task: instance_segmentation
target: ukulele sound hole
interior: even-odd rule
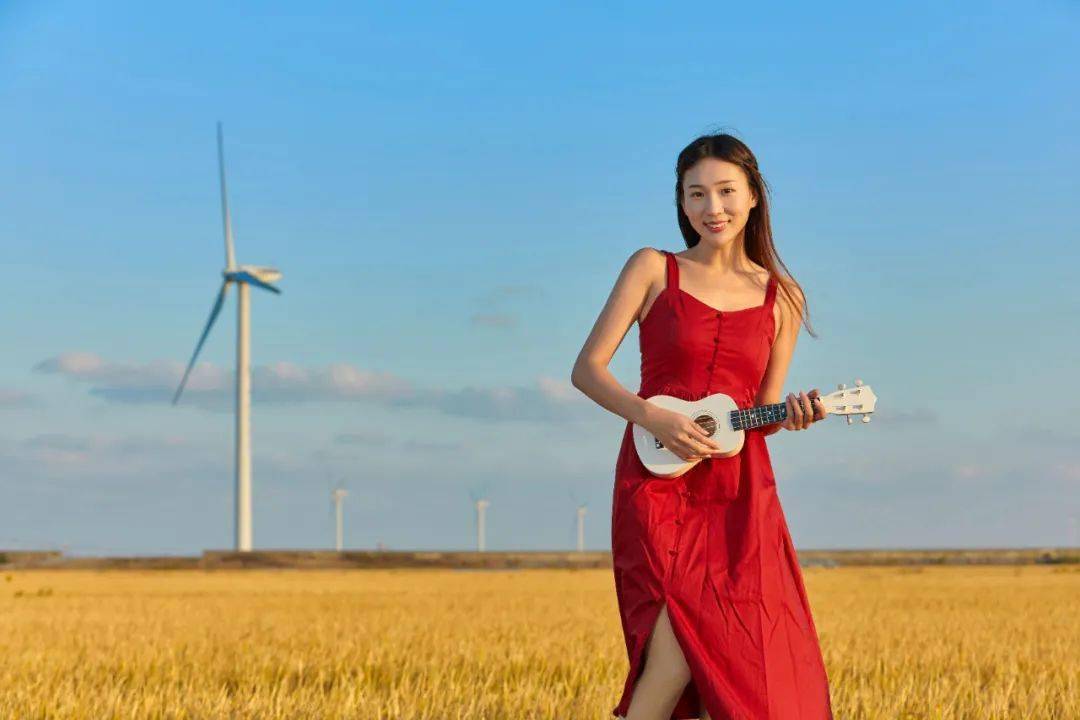
[[[694,422],[704,430],[708,436],[714,435],[717,429],[716,419],[708,415],[702,415],[694,418]]]

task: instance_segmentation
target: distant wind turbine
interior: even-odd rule
[[[202,347],[223,306],[229,285],[234,282],[237,287],[238,299],[236,367],[235,430],[235,547],[237,551],[250,551],[252,547],[251,492],[250,401],[250,327],[249,286],[253,285],[276,294],[282,292],[272,284],[283,276],[280,271],[270,267],[236,264],[227,195],[222,126],[220,121],[217,126],[218,158],[226,265],[222,273],[223,281],[207,322],[172,401],[174,406],[178,401]]]
[[[576,520],[577,524],[577,549],[580,553],[584,551],[584,520],[587,510],[587,504],[579,501],[572,489],[569,494],[577,506]]]
[[[331,497],[335,506],[336,518],[336,548],[337,552],[343,551],[343,524],[342,501],[348,495],[347,490],[339,486],[332,491]]]
[[[584,552],[584,522],[587,506],[585,505],[580,505],[577,509],[577,548],[578,552]]]
[[[470,496],[474,503],[476,510],[477,548],[477,552],[484,552],[486,544],[485,539],[485,520],[486,508],[490,506],[490,502],[481,495],[479,496],[470,490]]]
[[[477,518],[477,548],[479,552],[485,552],[485,512],[490,503],[487,499],[481,499],[476,502]]]

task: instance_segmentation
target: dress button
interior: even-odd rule
[[[677,552],[675,549],[671,549],[668,551],[670,555],[674,556]]]
[[[677,526],[681,526],[683,525],[683,521],[680,519],[676,519],[675,521],[675,525]]]

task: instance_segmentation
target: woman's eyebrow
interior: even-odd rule
[[[728,179],[730,180],[723,180],[713,184],[718,185],[729,183],[734,183],[735,180]],[[689,184],[687,188],[701,187],[705,187],[698,184]]]

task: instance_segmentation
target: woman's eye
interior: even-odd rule
[[[726,188],[728,189],[724,189],[723,193],[724,192],[726,193],[730,191],[730,192],[734,193],[735,191],[734,189]]]

